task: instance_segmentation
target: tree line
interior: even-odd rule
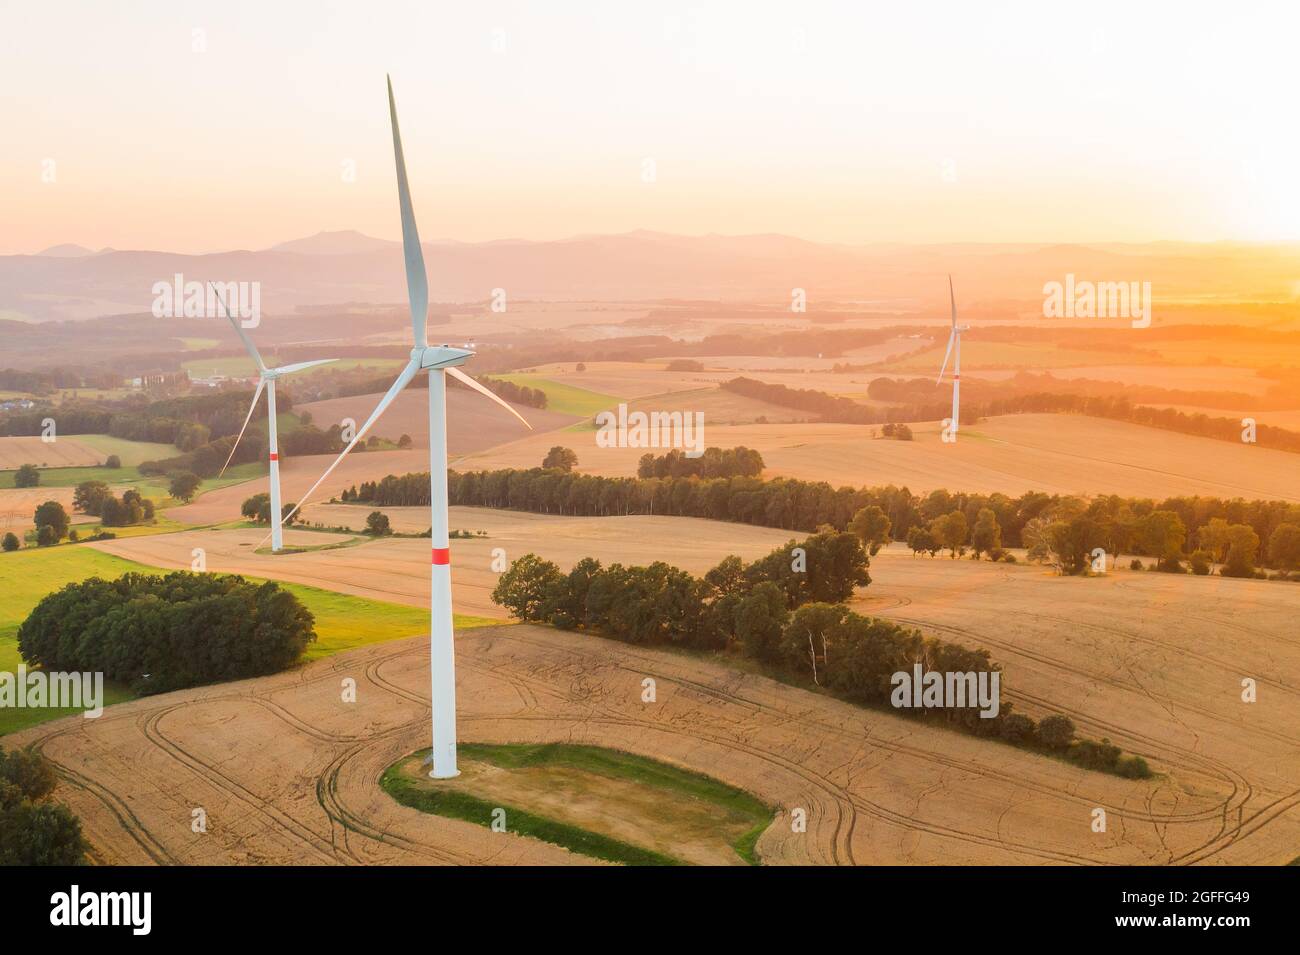
[[[936,490],[922,497],[895,485],[855,488],[789,478],[620,478],[536,468],[448,473],[449,503],[578,516],[649,514],[695,517],[811,532],[824,524],[843,531],[864,508],[877,507],[888,522],[890,540],[924,544],[915,551],[964,550],[971,529],[978,529],[978,553],[1000,558],[1007,548],[1028,548],[1031,557],[1049,560],[1066,574],[1085,571],[1082,555],[1100,546],[1113,560],[1124,554],[1154,558],[1169,570],[1203,550],[1210,563],[1234,563],[1228,574],[1254,575],[1261,564],[1283,571],[1298,569],[1293,547],[1296,531],[1278,528],[1300,526],[1300,505],[1283,501],[1246,500],[1196,496],[1154,500],[1105,495],[1089,499],[1032,491],[1016,496]],[[367,481],[344,492],[343,500],[377,506],[428,506],[430,477],[424,472]],[[1248,561],[1251,539],[1242,531],[1231,531],[1239,542],[1235,553],[1245,563],[1229,561],[1231,546],[1222,542],[1220,527],[1245,526],[1259,539]],[[964,526],[948,515],[961,513]],[[933,524],[939,517],[948,522],[943,528]]]
[[[889,407],[874,407],[861,404],[848,398],[813,389],[797,389],[781,384],[765,382],[741,376],[723,383],[720,387],[731,392],[784,407],[805,411],[828,423],[865,424],[882,424],[890,422],[939,420],[951,414],[951,402],[935,399],[927,402]],[[962,423],[974,423],[977,417],[962,409]]]
[[[1126,397],[1118,396],[1038,393],[991,400],[978,409],[981,417],[1023,413],[1071,413],[1123,421],[1160,429],[1221,440],[1241,444],[1243,439],[1242,418],[1213,417],[1201,412],[1191,414],[1175,409],[1132,404]],[[1255,427],[1255,441],[1259,446],[1292,452],[1300,452],[1300,432],[1258,423]]]
[[[726,449],[715,447],[706,448],[699,458],[688,457],[681,449],[673,449],[662,455],[646,454],[639,459],[638,478],[680,478],[685,477],[720,478],[739,476],[758,476],[765,466],[761,454],[756,450],[740,446]]]
[[[844,604],[858,587],[869,585],[869,559],[857,534],[826,529],[801,541],[792,540],[750,565],[732,554],[700,578],[661,561],[645,567],[602,564],[594,558],[580,559],[568,573],[532,553],[516,559],[501,578],[491,597],[518,618],[640,645],[673,645],[703,651],[730,652],[751,659],[771,672],[809,682],[851,702],[941,721],[964,732],[1058,754],[1087,767],[1140,778],[1151,774],[1141,757],[1126,756],[1108,740],[1075,739],[1073,723],[1062,715],[1050,715],[1038,723],[1003,701],[994,717],[982,717],[975,706],[944,706],[932,709],[895,709],[890,703],[896,673],[911,673],[918,663],[927,672],[982,674],[1001,672],[987,652],[924,636],[917,630],[852,612]]]

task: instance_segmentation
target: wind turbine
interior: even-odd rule
[[[267,368],[256,348],[239,323],[231,313],[217,288],[211,286],[227,316],[254,362],[259,374],[258,384],[243,425],[220,474],[224,474],[247,427],[263,389],[267,392],[270,507],[272,551],[276,554],[282,550],[281,492],[279,474],[278,435],[275,380],[284,375],[337,360],[325,359],[295,363],[275,368]]]
[[[956,308],[951,275],[949,275],[951,310],[951,330],[944,361],[936,381],[936,386],[941,383],[949,358],[954,357],[953,390],[951,427],[951,433],[955,441],[959,428],[960,388],[960,350],[961,332],[971,329],[969,325],[958,325]]]
[[[456,777],[455,671],[448,520],[446,401],[446,378],[447,374],[500,405],[531,430],[531,426],[509,404],[457,368],[475,353],[466,349],[428,344],[426,328],[428,301],[427,277],[411,199],[392,88],[388,79],[388,94],[402,227],[406,277],[414,343],[408,363],[347,446],[294,508],[300,507],[359,442],[418,372],[428,372],[432,570],[431,575],[431,604],[432,778]]]

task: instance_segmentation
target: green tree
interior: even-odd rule
[[[51,546],[58,543],[59,538],[53,526],[46,524],[39,526],[37,530],[37,543],[39,547]]]
[[[1229,524],[1227,520],[1221,517],[1215,517],[1198,529],[1197,534],[1197,539],[1201,548],[1209,553],[1211,560],[1217,563],[1222,563],[1225,558],[1230,541],[1228,532]]]
[[[1058,714],[1052,714],[1039,721],[1037,734],[1039,742],[1045,747],[1055,750],[1065,750],[1074,739],[1075,727],[1072,721],[1068,717]]]
[[[745,655],[761,661],[771,662],[777,658],[783,631],[789,617],[784,592],[774,582],[764,581],[754,586],[747,595],[739,598],[734,610],[733,632],[743,648]]]
[[[560,446],[553,446],[543,460],[542,467],[549,469],[553,468],[569,472],[578,464],[578,457],[572,449]]]
[[[928,528],[918,524],[910,528],[907,535],[907,545],[912,551],[914,556],[918,553],[929,553],[932,558],[938,551],[940,546]]]
[[[98,516],[104,501],[110,494],[109,486],[104,482],[96,480],[90,480],[78,484],[74,490],[73,505],[75,509],[87,514]]]
[[[172,498],[186,503],[191,502],[202,482],[196,474],[188,471],[181,471],[171,474],[169,484],[169,494]]]
[[[1146,553],[1157,558],[1162,563],[1176,563],[1180,560],[1184,543],[1186,539],[1186,527],[1177,513],[1171,510],[1158,510],[1150,513],[1139,521],[1137,532],[1137,538],[1140,545]]]
[[[17,536],[13,532],[9,532],[4,535],[3,544],[0,544],[5,552],[9,552],[16,551],[20,546],[20,542]]]
[[[116,454],[109,454],[105,460],[104,467],[108,469],[120,469],[122,466],[120,457]]]
[[[39,486],[40,482],[40,473],[35,464],[23,464],[16,471],[14,477],[14,486],[17,488],[27,488]]]
[[[952,559],[956,558],[958,550],[964,546],[969,532],[968,522],[964,514],[960,511],[953,511],[932,520],[929,527],[930,532],[941,547],[950,549]]]
[[[1001,531],[995,512],[989,508],[980,508],[973,530],[971,534],[971,546],[977,556],[986,553],[991,555],[995,552],[1001,550]]]
[[[366,523],[366,533],[373,536],[386,536],[392,533],[390,521],[387,515],[380,511],[373,511],[367,516]]]
[[[245,499],[241,505],[240,514],[246,518],[260,523],[269,522],[269,507],[270,495],[266,492],[261,492]]]
[[[849,612],[845,606],[818,602],[806,604],[796,610],[783,630],[779,650],[781,656],[788,664],[812,678],[814,682],[820,684],[826,673],[833,633]]]
[[[1246,524],[1234,524],[1229,526],[1228,532],[1229,542],[1227,557],[1221,575],[1229,577],[1249,577],[1255,574],[1255,564],[1260,544],[1259,536],[1251,526]]]
[[[549,604],[554,601],[556,592],[564,578],[557,565],[530,552],[515,560],[501,576],[491,595],[494,602],[508,610],[516,618],[526,621],[542,620]]]
[[[860,509],[853,517],[849,525],[849,530],[857,536],[867,548],[870,556],[875,556],[881,548],[889,542],[892,522],[880,506],[873,504]]]
[[[37,527],[50,526],[54,534],[54,543],[66,536],[70,521],[69,517],[61,503],[51,500],[39,505],[35,510],[33,523]]]
[[[1277,526],[1269,537],[1268,549],[1269,559],[1272,565],[1282,570],[1293,571],[1300,567],[1300,524],[1284,523]]]

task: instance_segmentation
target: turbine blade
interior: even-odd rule
[[[509,412],[529,429],[533,430],[531,425],[508,403],[496,394],[456,367],[451,366],[443,369],[449,374],[467,386],[489,398]]]
[[[413,359],[404,368],[388,391],[379,402],[374,410],[349,443],[310,489],[303,495],[289,514],[285,516],[283,523],[287,525],[290,519],[304,504],[351,450],[364,438],[372,426],[397,396],[406,386],[420,369],[418,359]]]
[[[230,312],[220,292],[213,284],[209,283],[212,290],[220,302],[227,316],[256,365],[259,372],[265,372],[267,369],[258,351],[239,323]]]
[[[422,348],[428,345],[426,328],[428,301],[428,288],[427,275],[414,214],[392,87],[391,78],[388,78],[388,93],[403,237],[403,243],[409,304],[415,345]]]
[[[218,476],[222,476],[229,465],[247,427],[259,400],[265,384],[265,380],[259,377],[258,384],[244,422],[237,437],[236,441],[232,447],[229,455]]]
[[[947,363],[952,354],[954,342],[957,336],[955,329],[950,335],[946,352],[941,370],[936,380],[936,386],[940,383],[946,370]]]
[[[951,313],[951,319],[952,325],[955,329],[957,322],[957,312],[955,304],[955,292],[954,294],[951,275],[949,273],[948,278],[950,289]]]
[[[291,364],[274,369],[275,372],[282,375],[291,373],[324,364],[333,362],[339,359],[325,359],[308,361]]]

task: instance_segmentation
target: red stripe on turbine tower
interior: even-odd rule
[[[447,548],[432,548],[432,563],[435,565],[449,565],[450,561],[450,550]]]
[[[269,461],[278,461],[278,453],[274,452],[270,452],[269,457]]]

